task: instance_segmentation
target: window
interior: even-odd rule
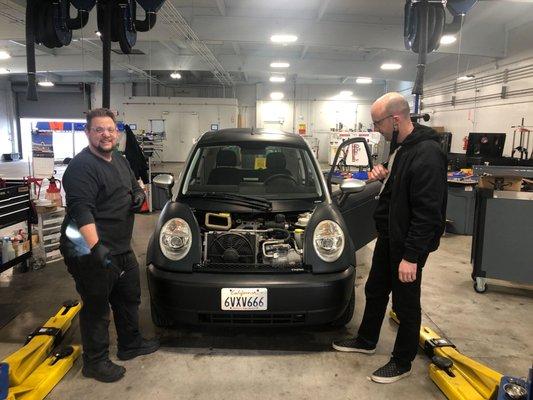
[[[182,193],[224,192],[251,195],[259,195],[266,198],[279,199],[304,198],[314,198],[321,197],[323,193],[312,156],[307,149],[303,148],[251,142],[221,146],[205,146],[197,149],[188,168],[183,186]]]

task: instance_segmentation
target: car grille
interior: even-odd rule
[[[302,313],[290,314],[285,313],[281,314],[273,313],[253,313],[241,312],[239,313],[199,313],[199,320],[201,323],[216,324],[262,325],[293,324],[301,324],[306,322],[306,315]]]
[[[254,264],[232,263],[210,263],[208,264],[195,264],[193,267],[193,272],[225,273],[306,273],[311,272],[311,268],[305,265],[297,266],[271,267],[273,266],[266,264]]]

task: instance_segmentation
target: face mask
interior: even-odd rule
[[[392,153],[398,146],[397,140],[399,133],[398,129],[396,129],[393,131],[392,138],[390,148],[390,152],[392,155]]]

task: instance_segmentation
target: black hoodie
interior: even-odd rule
[[[417,262],[419,258],[438,248],[441,236],[444,231],[447,196],[446,156],[439,145],[439,136],[433,129],[414,123],[415,128],[411,134],[399,145],[390,176],[382,193],[374,215],[377,229],[380,235],[389,238],[393,258],[397,260],[402,258],[410,262]]]

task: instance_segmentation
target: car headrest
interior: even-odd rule
[[[283,153],[279,152],[275,152],[273,153],[269,153],[266,158],[266,168],[270,170],[282,170],[286,168],[286,159]]]
[[[218,150],[216,161],[217,167],[235,167],[237,164],[237,157],[235,152],[230,150]]]

